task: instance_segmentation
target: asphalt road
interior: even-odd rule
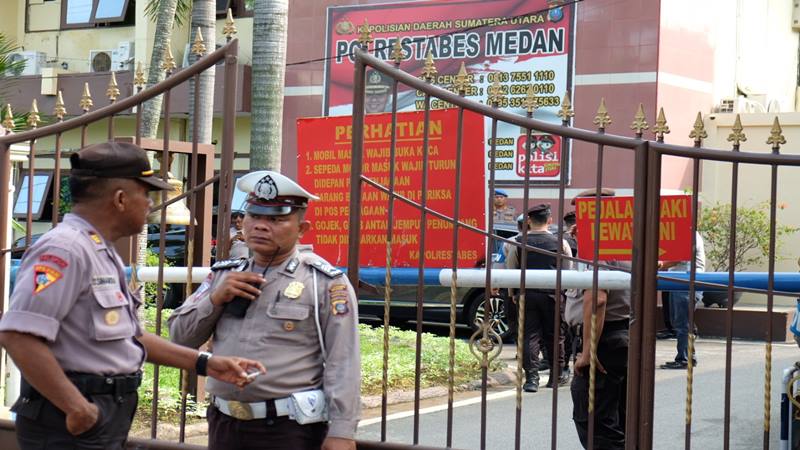
[[[730,449],[762,449],[764,412],[764,343],[734,342],[732,356]],[[699,363],[695,371],[692,434],[692,448],[706,450],[723,449],[725,383],[725,342],[716,340],[698,340],[697,348]],[[657,370],[654,442],[655,449],[684,449],[686,371]],[[521,449],[550,449],[551,445],[552,390],[543,389],[537,394],[525,394],[523,398],[521,429]],[[487,404],[486,449],[513,449],[515,440],[515,392],[506,387],[490,391]],[[459,395],[459,406],[454,409],[453,447],[466,449],[480,448],[481,405],[475,393]],[[800,351],[795,344],[774,344],[773,349],[773,362],[770,448],[779,448],[781,378],[783,369],[800,359]],[[422,405],[429,410],[420,416],[419,443],[423,445],[445,447],[447,419],[446,400],[442,399]],[[560,388],[558,396],[557,421],[557,449],[581,449],[571,418],[572,404],[568,388]],[[413,417],[406,417],[414,405],[399,405],[392,410],[387,426],[388,442],[412,444]],[[380,440],[380,424],[365,420],[359,428],[358,439]],[[657,349],[657,362],[664,362],[674,357],[675,340],[659,341]],[[507,345],[503,357],[513,366],[514,349]],[[376,415],[376,411],[366,411],[365,416]]]

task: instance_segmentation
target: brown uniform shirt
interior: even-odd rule
[[[286,397],[295,392],[319,388],[324,389],[329,407],[329,436],[350,438],[354,436],[360,413],[360,361],[357,302],[354,290],[344,275],[312,252],[300,252],[296,249],[294,255],[267,272],[260,297],[251,304],[244,319],[224,313],[224,308],[213,306],[209,293],[229,274],[229,270],[212,272],[200,287],[169,319],[171,339],[175,342],[197,348],[212,336],[213,352],[218,355],[246,357],[259,360],[268,371],[242,390],[230,384],[208,379],[207,389],[210,393],[226,400],[253,402]],[[318,302],[320,324],[328,360],[323,360],[315,317],[314,301]],[[244,265],[231,270],[250,270],[250,259],[246,269]],[[316,298],[314,281],[316,272]]]
[[[145,357],[145,350],[135,337],[143,334],[135,311],[141,303],[127,288],[121,260],[117,253],[85,220],[74,214],[67,214],[62,223],[41,237],[26,253],[19,269],[9,307],[0,321],[0,331],[12,331],[30,334],[44,338],[64,371],[108,375],[130,374],[140,370]]]

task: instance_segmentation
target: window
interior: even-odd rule
[[[46,200],[48,196],[52,177],[52,173],[35,173],[34,178],[33,187],[32,218],[36,220],[40,219],[44,211],[44,208],[47,204]],[[28,206],[28,193],[29,175],[25,174],[21,181],[13,210],[13,217],[18,218],[26,218]]]
[[[133,15],[128,13],[130,0],[62,0],[62,13],[61,28],[82,28],[93,27],[98,25],[123,22],[127,25]]]
[[[254,0],[216,0],[216,11],[219,18],[225,17],[228,9],[231,9],[234,17],[252,17],[253,13],[253,6]]]

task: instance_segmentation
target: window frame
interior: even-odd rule
[[[101,1],[112,1],[110,0],[90,0],[92,4],[91,13],[88,22],[72,23],[73,24],[67,23],[67,15],[69,2],[73,0],[61,0],[61,8],[60,29],[70,29],[93,28],[100,24],[109,24],[121,22],[124,22],[128,14],[128,9],[130,6],[131,0],[119,0],[123,4],[121,15],[109,18],[96,19],[97,10]]]
[[[17,186],[15,186],[15,193],[14,200],[11,211],[13,218],[22,219],[26,219],[28,207],[27,205],[28,197],[28,191],[31,189],[28,170],[25,170],[20,176]],[[39,202],[37,209],[31,209],[32,219],[34,221],[40,220],[48,203],[47,201],[54,179],[54,174],[52,170],[36,170],[34,174],[33,184],[35,185],[35,178],[41,176],[46,176],[47,180],[43,189],[41,198],[33,197],[33,203],[35,206],[37,199]],[[18,203],[23,195],[23,188],[26,184],[26,180],[29,180],[25,188],[23,200],[26,204],[25,208],[23,212],[16,212]]]

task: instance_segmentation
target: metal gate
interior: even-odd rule
[[[384,291],[384,327],[383,384],[380,441],[390,441],[387,422],[388,410],[387,393],[389,334],[393,283],[391,263],[393,227],[397,204],[417,209],[423,231],[428,220],[442,220],[452,225],[452,260],[449,333],[450,358],[445,447],[455,445],[454,371],[453,355],[456,337],[457,309],[456,289],[460,275],[470,270],[457,268],[458,230],[470,230],[487,236],[486,261],[490,261],[495,240],[518,246],[525,270],[525,252],[549,253],[492,233],[494,216],[490,213],[486,231],[459,220],[461,176],[463,115],[468,110],[491,119],[490,167],[494,167],[495,141],[498,121],[516,125],[528,135],[526,152],[529,156],[532,131],[549,133],[596,146],[595,208],[600,210],[600,190],[603,186],[604,155],[608,148],[622,149],[634,155],[633,259],[630,274],[632,309],[627,384],[626,449],[653,449],[657,289],[659,281],[679,281],[692,299],[697,289],[726,289],[731,299],[734,292],[752,292],[766,295],[768,314],[772,314],[774,295],[798,296],[797,289],[787,292],[779,290],[775,283],[777,167],[800,167],[800,156],[780,154],[780,146],[785,143],[777,118],[768,142],[773,151],[769,154],[739,152],[740,143],[746,139],[738,118],[729,139],[733,151],[712,150],[701,147],[706,134],[699,116],[690,136],[694,141],[694,147],[669,145],[662,142],[669,129],[662,109],[651,131],[657,136],[654,142],[643,137],[649,126],[641,106],[631,126],[636,135],[632,138],[609,135],[604,131],[612,121],[602,101],[595,117],[596,132],[570,127],[573,113],[569,91],[564,95],[559,114],[561,126],[533,119],[537,104],[531,88],[523,104],[528,110],[525,117],[497,109],[503,99],[498,82],[489,88],[486,104],[464,99],[470,80],[463,67],[448,90],[433,85],[436,69],[429,53],[420,79],[398,69],[405,55],[398,44],[391,53],[394,65],[369,54],[370,33],[361,31],[361,48],[355,51],[348,269],[348,276],[355,286],[359,280],[359,245],[362,193],[366,186],[388,197],[387,258]],[[693,169],[691,207],[693,226],[692,248],[695,253],[701,161],[732,162],[732,212],[729,219],[731,268],[724,284],[699,281],[694,259],[687,279],[679,280],[658,274],[659,207],[662,157],[671,156],[690,159]],[[395,185],[397,136],[391,132],[388,185],[364,174],[365,105],[366,67],[392,78],[391,130],[396,130],[398,83],[414,89],[424,100],[421,197],[418,201],[398,193]],[[733,256],[736,244],[738,169],[742,163],[771,167],[769,268],[761,289],[735,286]],[[426,189],[429,178],[429,121],[434,97],[458,110],[456,173],[453,214],[444,214],[429,207]],[[480,406],[479,437],[468,447],[505,448],[488,422],[487,375],[489,364],[499,354],[502,342],[488,320],[484,320],[469,341],[470,348],[481,363],[482,373]],[[418,262],[416,317],[416,370],[412,445],[421,443],[420,390],[423,310],[426,267],[424,256]],[[522,354],[523,318],[519,318],[517,338],[516,407],[505,416],[515,421],[513,448],[545,448],[546,438],[537,434],[534,446],[522,433]],[[731,372],[733,301],[726,309],[726,334],[725,405],[720,418],[723,423],[720,440],[726,450],[731,444]],[[763,390],[763,448],[770,447],[772,352],[773,325],[771,319],[764,333],[765,349]],[[597,292],[601,269],[609,268],[599,257],[597,241],[591,261],[556,254],[555,290],[562,290],[562,269],[567,260],[588,264],[592,273],[592,337],[596,328]],[[692,448],[693,367],[690,362],[686,376],[684,448]],[[591,346],[588,447],[593,449],[596,348]],[[558,385],[553,386],[549,447],[553,449],[571,447],[558,439]],[[558,190],[558,210],[564,213],[567,170],[562,170]],[[689,308],[689,353],[692,360],[695,339],[693,308]],[[532,204],[530,174],[525,175],[523,212]],[[554,309],[554,348],[558,348],[560,315],[558,307]],[[486,263],[484,293],[493,287],[492,266]],[[495,172],[489,171],[488,192],[495,190]],[[425,231],[419,238],[419,255],[425,255]],[[526,278],[522,270],[517,286],[524,293]],[[485,319],[492,316],[492,302],[486,302]],[[559,223],[558,239],[564,238],[564,223]],[[562,168],[569,166],[569,152],[565,152]],[[599,233],[600,215],[594,221],[594,232]],[[519,299],[520,316],[524,310],[524,294]],[[491,195],[486,210],[492,211]]]

